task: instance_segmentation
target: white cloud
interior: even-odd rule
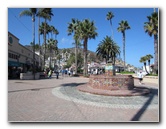
[[[63,38],[61,39],[61,43],[69,43],[69,39]]]
[[[73,44],[71,44],[75,41],[74,40],[63,37],[58,44],[58,47],[61,48],[69,48],[73,47]]]

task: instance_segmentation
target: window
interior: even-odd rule
[[[18,59],[18,55],[10,53],[8,54],[8,58]]]

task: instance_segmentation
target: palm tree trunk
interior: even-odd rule
[[[113,59],[113,75],[115,76],[116,75],[115,72],[115,57],[113,57],[112,61]]]
[[[148,64],[150,68],[150,60],[148,60]]]
[[[150,60],[148,60],[149,71],[151,74],[150,67]]]
[[[51,70],[51,48],[50,46],[49,58],[50,56],[49,67]]]
[[[155,62],[154,66],[155,72],[157,75],[158,73],[158,40],[157,42],[158,36],[156,35],[154,35],[154,46],[155,56],[155,60],[154,58]]]
[[[41,61],[40,56],[41,58],[41,53],[40,40],[40,34],[39,30],[40,24],[40,17],[38,17],[38,36],[39,48],[39,66],[41,70]]]
[[[112,24],[111,19],[110,21],[111,28],[112,34],[112,39],[114,39],[114,36]]]
[[[146,68],[146,62],[144,62],[144,65],[146,73],[149,74]]]
[[[84,73],[83,73],[85,77],[87,74],[87,45],[88,39],[86,37],[84,40]]]
[[[33,17],[32,19],[34,19],[33,22],[33,69],[34,79],[35,81],[35,19],[34,18],[35,16],[33,14],[32,18]]]
[[[125,70],[125,32],[123,32],[123,52],[124,64],[124,72]]]
[[[75,43],[76,46],[75,47],[75,74],[77,74],[77,49],[78,47],[77,40],[75,40],[76,45]]]
[[[45,64],[46,52],[46,20],[45,18],[44,31],[44,47],[45,45],[44,52],[44,66],[45,68]]]

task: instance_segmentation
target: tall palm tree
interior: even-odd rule
[[[33,33],[33,37],[32,35],[33,38],[32,43],[33,41],[33,46],[35,46],[35,18],[37,11],[37,9],[35,8],[30,8],[29,10],[25,10],[20,13],[20,17],[23,16],[30,16],[32,19],[32,23],[33,23],[32,28],[33,32],[32,30]],[[33,67],[34,81],[35,79],[35,47],[33,47]]]
[[[83,72],[85,77],[86,75],[87,77],[88,72],[87,63],[87,51],[88,39],[95,39],[95,37],[99,35],[98,34],[96,31],[97,29],[94,24],[94,21],[90,21],[89,19],[86,19],[81,22],[80,23],[78,27],[77,33],[79,34],[79,39],[83,40],[84,50],[84,72]]]
[[[41,51],[40,38],[41,33],[40,28],[40,18],[42,14],[41,15],[42,9],[40,8],[38,8],[38,11],[36,15],[38,18],[38,36],[39,50],[39,66],[41,70],[42,66],[41,55]]]
[[[49,32],[51,33],[51,38],[53,38],[53,33],[55,36],[55,41],[56,39],[56,38],[59,33],[59,32],[55,27],[51,25],[49,28]]]
[[[117,28],[118,32],[121,32],[123,37],[123,52],[124,66],[124,70],[125,68],[125,37],[126,39],[125,35],[125,31],[129,29],[131,29],[127,21],[122,20],[119,24],[119,27]]]
[[[71,19],[73,20],[69,23],[68,24],[68,28],[67,32],[68,30],[68,35],[72,35],[70,34],[74,33],[74,37],[75,43],[74,42],[75,46],[75,74],[77,74],[77,59],[78,51],[77,52],[78,47],[79,43],[80,45],[79,34],[77,33],[78,29],[78,28],[80,21],[79,21],[75,19]]]
[[[54,35],[55,35],[55,41],[57,37],[57,36],[59,33],[59,32],[56,28],[52,30]]]
[[[45,67],[45,63],[46,49],[46,32],[47,34],[46,30],[47,32],[46,27],[47,23],[46,25],[48,19],[50,22],[52,15],[53,17],[52,9],[50,8],[44,8],[41,10],[41,14],[40,17],[44,18],[44,43],[45,47],[44,56],[44,65]]]
[[[149,33],[147,34],[151,37],[154,36],[154,54],[155,52],[154,61],[155,62],[154,67],[156,74],[158,74],[158,14],[159,13],[155,12],[150,15],[152,16],[147,16],[148,22],[145,22],[144,25],[144,29],[146,33]]]
[[[46,23],[45,25],[45,22],[42,22],[39,28],[40,35],[43,35],[43,40],[47,39],[46,38],[44,34],[46,31],[46,35],[50,33],[48,32],[52,32],[50,30],[50,26]],[[46,48],[47,44],[48,43],[44,44],[46,43],[42,43],[45,45],[42,45],[42,52],[43,54],[41,55],[44,55],[44,62],[45,62],[47,52],[46,51],[47,46]],[[45,29],[46,29],[46,30],[45,31]],[[46,64],[44,64],[44,65],[45,65]]]
[[[51,64],[52,54],[52,50],[57,50],[57,45],[58,41],[51,38],[52,39],[47,40],[48,44],[47,43],[47,47],[49,50],[50,58],[49,67],[51,70]]]
[[[109,63],[107,62],[110,58],[111,59],[113,67],[115,67],[115,64],[116,58],[120,53],[120,47],[115,43],[111,37],[107,36],[100,42],[100,44],[98,46],[96,51],[97,55],[98,56],[102,56],[100,57],[106,58],[106,63]],[[115,69],[113,69],[113,75],[115,75]]]
[[[112,21],[113,16],[114,18],[114,14],[112,12],[108,12],[106,16],[106,19],[110,21],[111,28],[112,32],[112,39],[114,37],[113,34]]]
[[[40,33],[40,35],[43,35],[43,41],[44,41],[44,26],[45,26],[44,22],[41,23],[41,25],[39,26],[39,33]],[[43,42],[43,44],[41,45],[41,55],[44,56],[44,51],[46,50],[44,48],[46,48],[46,46],[44,46],[45,45],[44,42]],[[44,45],[43,45],[44,44]]]

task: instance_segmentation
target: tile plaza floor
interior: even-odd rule
[[[89,78],[77,77],[61,77],[57,80],[54,75],[52,79],[32,80],[8,80],[8,121],[11,122],[131,122],[135,121],[144,122],[159,122],[159,100],[158,89],[159,87],[157,79],[145,78],[144,81],[144,86],[150,88],[152,92],[145,96],[118,97],[112,96],[108,96],[96,95],[79,91],[76,88],[78,85],[87,83]],[[138,80],[134,80],[134,85],[139,87]]]

